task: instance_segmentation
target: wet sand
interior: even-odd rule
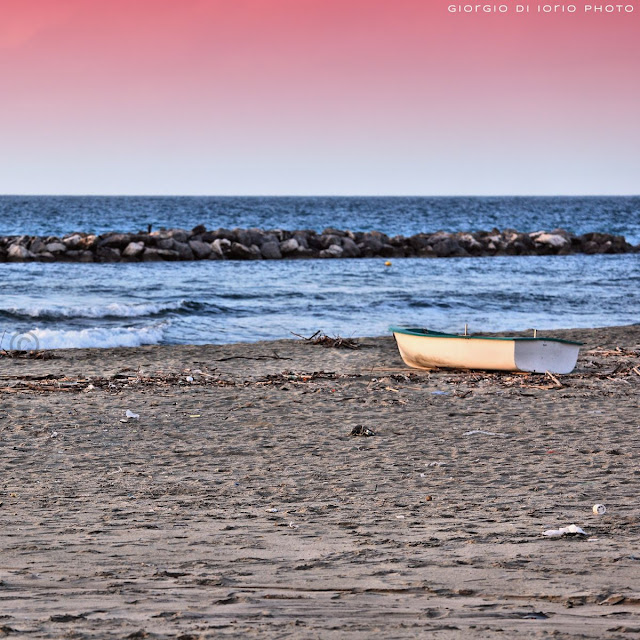
[[[392,638],[433,637],[640,638],[640,326],[601,329],[554,331],[552,335],[585,341],[575,373],[562,376],[411,370],[402,364],[392,338],[363,339],[358,350],[327,348],[297,340],[250,344],[55,351],[53,359],[0,357],[0,481],[0,636],[39,638],[206,638],[211,637]],[[548,540],[541,532],[573,523],[583,528],[588,536]],[[349,435],[359,425],[376,433],[369,437]],[[594,502],[608,506],[603,517],[591,513]],[[140,415],[138,420],[124,417],[127,409]]]

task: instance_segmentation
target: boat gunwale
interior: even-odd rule
[[[539,341],[556,342],[566,344],[582,346],[585,343],[558,338],[542,337],[510,336],[486,336],[469,334],[469,335],[450,334],[417,327],[404,327],[390,326],[389,331],[396,333],[421,337],[444,338],[476,339],[491,340],[534,341]]]

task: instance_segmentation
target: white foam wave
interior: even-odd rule
[[[104,305],[84,306],[36,306],[24,308],[12,308],[5,310],[14,315],[35,318],[103,318],[108,317],[129,318],[155,315],[164,311],[179,310],[187,305],[186,299],[174,302],[160,303],[130,303],[116,302]]]
[[[36,328],[28,332],[30,340],[30,348],[46,349],[130,347],[159,343],[163,336],[163,326],[158,324],[153,326],[136,328],[132,327],[103,328],[96,327],[79,330],[64,330],[42,329]]]

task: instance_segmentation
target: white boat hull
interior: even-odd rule
[[[532,339],[490,339],[479,337],[456,336],[446,337],[408,334],[393,331],[403,361],[410,367],[425,369],[440,368],[453,368],[534,372],[543,373],[548,372],[562,374],[570,373],[576,365],[580,344],[540,338]]]

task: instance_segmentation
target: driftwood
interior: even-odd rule
[[[271,359],[282,360],[293,360],[289,357],[280,356],[275,350],[273,355],[242,356],[230,356],[221,358],[213,359],[217,362],[227,361],[235,359],[260,360],[267,360]]]
[[[327,347],[342,348],[357,349],[361,347],[356,340],[348,338],[343,338],[339,336],[331,337],[320,331],[316,331],[312,336],[307,337],[291,332],[294,335],[302,339],[306,342],[315,345],[321,345]]]

